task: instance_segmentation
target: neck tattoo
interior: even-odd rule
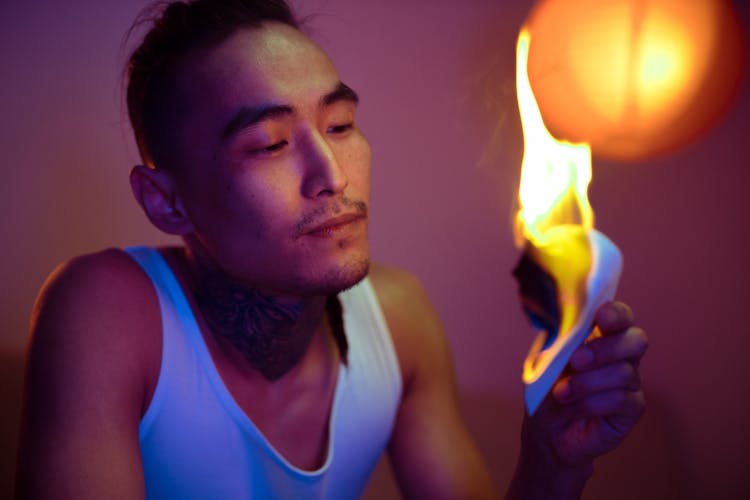
[[[233,282],[223,273],[198,261],[199,277],[193,291],[197,303],[212,332],[227,341],[267,380],[276,381],[297,365],[307,350],[317,329],[314,318],[305,317],[303,302],[287,302]],[[343,329],[341,306],[335,294],[326,300],[326,310],[333,335],[343,361],[346,362],[347,344]]]

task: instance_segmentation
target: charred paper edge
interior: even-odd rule
[[[577,321],[570,332],[560,332],[554,343],[546,349],[542,349],[547,333],[541,332],[536,338],[524,363],[525,402],[529,415],[533,415],[567,364],[573,352],[589,335],[592,329],[594,314],[601,305],[613,299],[619,282],[623,262],[622,253],[612,241],[599,231],[590,230],[587,234],[592,254],[592,267],[588,275],[586,287],[586,303]],[[533,376],[527,379],[526,373],[533,372]],[[530,369],[533,364],[535,369]]]

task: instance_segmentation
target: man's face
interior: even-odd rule
[[[297,30],[274,22],[254,30],[241,30],[217,47],[193,55],[178,67],[176,100],[185,119],[176,124],[181,168],[175,175],[178,192],[196,231],[185,238],[189,246],[206,256],[237,281],[270,293],[301,295],[333,293],[354,284],[366,274],[369,263],[367,236],[367,204],[369,200],[370,145],[355,124],[356,95],[341,82],[334,66],[322,50]]]

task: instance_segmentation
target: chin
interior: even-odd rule
[[[369,272],[370,262],[368,257],[354,262],[349,262],[342,266],[327,271],[319,282],[320,286],[319,290],[316,294],[332,295],[346,290],[354,286],[365,278]]]
[[[354,286],[366,277],[369,271],[370,264],[369,257],[365,255],[361,258],[349,260],[346,262],[310,270],[313,272],[304,277],[299,279],[293,286],[306,295],[332,295],[346,290]]]
[[[369,257],[361,261],[339,270],[340,272],[335,276],[331,278],[331,283],[337,283],[335,292],[333,289],[330,293],[337,293],[348,289],[354,286],[365,278],[369,272],[370,264]]]

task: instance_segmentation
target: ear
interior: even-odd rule
[[[171,174],[162,170],[152,169],[142,165],[137,165],[131,170],[130,177],[131,188],[134,196],[153,225],[165,233],[176,235],[184,235],[194,230],[192,223],[177,193],[175,183]]]

